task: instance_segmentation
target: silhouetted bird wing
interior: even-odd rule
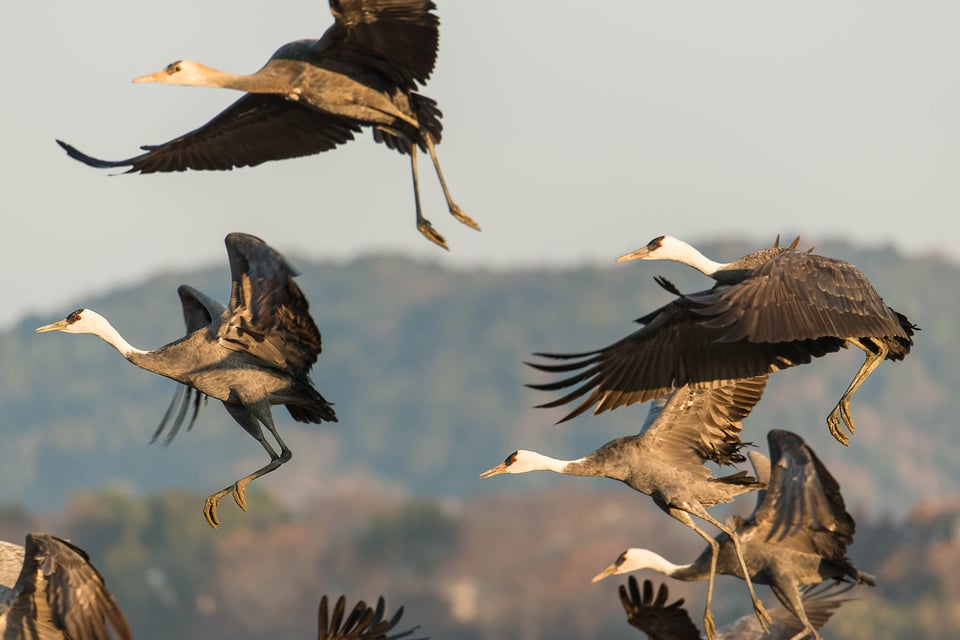
[[[629,576],[628,586],[620,585],[619,590],[620,599],[630,625],[647,634],[650,640],[700,640],[701,636],[699,631],[692,621],[688,613],[683,607],[684,599],[680,599],[666,606],[668,591],[666,584],[661,583],[655,598],[651,580],[644,580],[642,597],[635,576]]]
[[[219,321],[227,307],[217,300],[188,285],[184,284],[179,286],[177,290],[181,303],[187,334],[209,326],[215,321]]]
[[[6,631],[4,637],[13,637],[28,640],[47,640],[64,637],[73,640],[109,640],[114,637],[129,640],[132,635],[122,612],[84,551],[65,540],[44,534],[27,534],[22,569],[13,588],[8,608],[0,606],[0,614],[6,617]],[[111,627],[115,636],[108,632]]]
[[[288,264],[283,256],[257,237],[241,233],[229,233],[225,239],[232,277],[231,294],[228,310],[218,330],[219,342],[227,348],[252,355],[267,365],[286,371],[296,376],[306,376],[321,351],[321,335],[309,312],[308,302],[293,279],[298,274]]]
[[[557,364],[527,362],[531,366],[546,373],[573,374],[553,382],[529,384],[531,388],[547,391],[574,388],[560,398],[537,406],[543,408],[557,407],[585,397],[561,422],[567,421],[594,407],[594,414],[657,398],[675,388],[687,385],[709,388],[719,386],[734,380],[762,375],[796,365],[809,363],[811,359],[841,349],[844,340],[832,337],[797,342],[763,343],[720,341],[728,330],[709,326],[699,311],[698,296],[709,292],[686,296],[681,296],[638,320],[644,327],[606,347],[595,351],[571,354],[535,353],[539,357],[571,361]],[[676,288],[668,284],[672,292]]]
[[[698,467],[703,465],[704,459],[723,464],[733,464],[746,459],[738,452],[744,446],[740,439],[742,421],[750,412],[762,396],[769,376],[762,376],[731,381],[709,389],[686,386],[671,392],[667,401],[657,412],[656,418],[641,432],[645,449],[654,454],[664,454],[668,459]]]
[[[845,558],[847,545],[852,542],[855,529],[854,520],[847,511],[837,482],[814,453],[798,435],[782,430],[772,430],[767,434],[771,457],[771,474],[765,497],[752,516],[759,526],[768,527],[767,539],[778,545],[809,553],[815,553],[827,559],[841,560]]]
[[[748,341],[753,343],[810,340],[826,336],[849,337],[882,336],[909,338],[896,312],[888,307],[866,277],[856,266],[841,260],[793,250],[780,253],[759,266],[740,282],[689,296],[698,314],[704,317],[703,326],[724,330],[721,342]]]
[[[376,609],[370,607],[362,600],[357,603],[345,620],[346,597],[341,595],[335,604],[332,613],[328,611],[328,597],[323,595],[320,602],[318,612],[318,640],[398,640],[414,633],[420,626],[414,627],[405,631],[391,632],[398,623],[404,611],[401,606],[389,621],[384,619],[385,603],[382,597],[378,598]],[[422,638],[417,640],[427,640]]]
[[[311,53],[316,59],[336,60],[374,70],[387,76],[401,89],[414,90],[417,82],[426,83],[435,65],[439,38],[439,18],[431,12],[437,6],[430,0],[330,0],[330,6],[335,22],[311,48]]]
[[[208,327],[213,333],[211,340],[216,338],[215,333],[226,307],[220,302],[192,287],[184,284],[179,287],[177,291],[180,299],[187,335]],[[164,441],[164,446],[169,445],[179,431],[191,406],[193,410],[187,429],[191,430],[196,418],[201,404],[207,397],[192,386],[179,384],[162,418],[150,440],[151,444],[156,441],[169,423],[171,427]]]
[[[96,168],[130,167],[127,173],[137,172],[144,173],[196,170],[228,170],[236,167],[255,166],[264,162],[306,156],[329,150],[353,139],[353,134],[361,131],[360,127],[349,120],[309,108],[287,100],[283,96],[264,94],[246,94],[203,126],[162,144],[143,146],[147,153],[119,161],[108,161],[94,158],[57,139],[57,143],[73,158]]]

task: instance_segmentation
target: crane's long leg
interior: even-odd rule
[[[411,142],[410,147],[411,166],[415,201],[417,230],[428,239],[444,249],[449,250],[449,248],[444,237],[435,230],[429,220],[424,217],[422,213],[419,190],[418,173],[416,156],[418,148],[416,142]]]
[[[890,350],[880,341],[876,341],[877,352],[875,353],[858,339],[851,338],[847,341],[863,350],[866,355],[866,359],[841,397],[837,405],[826,418],[830,432],[842,445],[849,446],[849,437],[840,429],[841,419],[851,434],[855,433],[855,428],[850,409],[850,399],[855,392],[886,357]]]
[[[719,545],[714,538],[698,527],[687,512],[676,508],[669,508],[667,512],[673,517],[693,530],[705,540],[711,547],[711,561],[704,615],[704,629],[708,640],[713,640],[716,636],[716,627],[711,608],[714,582],[719,551]]]
[[[462,223],[476,230],[481,231],[480,226],[470,217],[465,214],[462,210],[453,200],[445,181],[437,156],[434,143],[430,134],[425,134],[423,138],[435,169],[450,212],[454,217]]]
[[[729,536],[734,545],[735,550],[743,575],[744,580],[748,588],[756,615],[764,632],[769,632],[767,625],[773,620],[763,606],[762,602],[756,594],[750,575],[746,565],[739,538],[735,530],[723,524],[714,518],[705,510],[702,509],[695,514],[709,522]]]
[[[231,492],[235,501],[242,510],[246,511],[247,505],[245,494],[245,488],[248,483],[274,470],[292,458],[292,453],[280,437],[273,423],[269,405],[266,401],[250,405],[242,405],[223,403],[230,415],[252,436],[264,447],[270,457],[270,462],[259,469],[221,490],[213,494],[206,499],[203,512],[208,524],[215,529],[218,525],[217,508],[222,497]],[[279,455],[265,438],[260,427],[261,421],[269,429],[276,439],[281,449]]]

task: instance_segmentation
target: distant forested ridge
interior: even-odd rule
[[[647,411],[643,404],[554,426],[562,412],[531,408],[552,397],[524,387],[539,376],[522,362],[534,351],[583,351],[606,345],[636,328],[632,321],[670,298],[652,279],[663,274],[685,291],[705,289],[713,282],[683,266],[665,263],[613,264],[620,243],[615,243],[609,266],[556,269],[467,270],[397,257],[364,258],[337,264],[289,254],[323,337],[324,350],[312,374],[319,390],[334,403],[340,423],[308,426],[293,423],[283,410],[276,412],[279,429],[295,452],[292,463],[262,481],[271,492],[296,497],[345,475],[375,477],[418,495],[456,497],[489,490],[493,481],[479,481],[476,475],[518,448],[536,449],[557,457],[577,457],[617,435],[636,432]],[[186,282],[225,301],[228,296],[228,271],[221,266],[201,271],[165,274],[91,299],[67,300],[50,314],[31,316],[0,336],[0,503],[19,503],[34,509],[60,508],[73,490],[116,487],[139,491],[178,487],[206,492],[218,489],[263,461],[263,450],[213,401],[202,409],[192,432],[181,433],[168,448],[147,444],[174,390],[175,383],[136,369],[94,336],[33,335],[32,329],[84,305],[103,313],[135,347],[152,348],[182,336],[183,327],[176,286]],[[863,358],[855,348],[773,376],[766,394],[745,425],[743,438],[763,446],[768,428],[792,429],[807,438],[838,478],[854,512],[901,515],[921,499],[960,492],[960,445],[956,423],[960,408],[956,319],[960,316],[960,267],[940,257],[906,257],[894,251],[818,241],[817,252],[846,259],[860,266],[891,305],[921,327],[912,354],[902,363],[884,363],[852,401],[857,431],[848,450],[828,435],[825,418]],[[701,243],[704,253],[718,260],[730,260],[770,242]],[[510,483],[510,490],[542,489],[554,480],[544,473]]]

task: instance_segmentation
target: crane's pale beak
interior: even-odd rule
[[[615,262],[622,262],[639,259],[644,259],[650,254],[649,247],[645,246],[632,252],[628,253],[616,258]]]
[[[615,563],[610,565],[605,569],[591,579],[591,583],[595,583],[605,578],[617,574],[618,564]]]
[[[157,82],[162,82],[169,75],[165,69],[149,74],[138,77],[133,79],[132,83]]]
[[[506,472],[507,466],[506,462],[497,465],[485,471],[479,475],[479,478],[483,479],[498,475]]]
[[[39,327],[33,330],[36,333],[40,333],[54,331],[61,331],[65,329],[68,325],[67,321],[68,320],[64,319],[59,321]]]

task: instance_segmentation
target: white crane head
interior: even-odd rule
[[[655,238],[639,249],[616,258],[617,263],[632,260],[668,260],[682,263],[692,267],[708,276],[728,265],[709,259],[688,243],[669,235],[663,235]]]
[[[220,72],[194,61],[185,59],[175,61],[159,71],[135,78],[133,83],[151,82],[180,85],[199,86],[207,86],[211,84],[211,77],[217,76]]]
[[[621,574],[643,569],[651,569],[667,575],[671,574],[681,567],[670,562],[658,554],[650,550],[641,548],[629,548],[620,554],[616,561],[591,579],[593,583],[610,576]]]
[[[89,309],[77,309],[69,314],[65,319],[36,328],[34,333],[40,333],[54,331],[60,331],[65,333],[102,335],[107,332],[108,327],[112,328],[103,316]]]
[[[508,456],[505,461],[480,474],[479,478],[486,478],[501,474],[517,474],[540,470],[548,470],[562,473],[568,464],[576,461],[558,460],[533,451],[525,450],[517,450]]]
[[[80,308],[72,312],[65,319],[34,329],[35,333],[57,331],[75,334],[92,334],[98,336],[119,351],[123,356],[128,358],[137,353],[147,353],[131,346],[103,316],[89,309]]]

